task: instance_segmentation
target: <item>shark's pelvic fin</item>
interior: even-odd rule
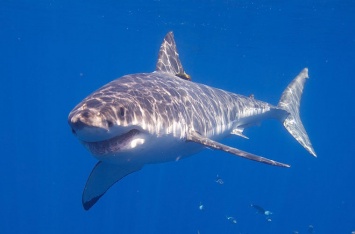
[[[139,170],[143,167],[141,165],[129,164],[119,165],[106,163],[101,161],[96,164],[91,173],[86,183],[82,196],[82,203],[85,210],[89,210],[104,194],[112,185],[127,175]]]
[[[300,118],[299,111],[300,103],[303,90],[306,79],[309,78],[308,73],[308,69],[304,68],[299,74],[287,87],[282,94],[281,98],[278,104],[278,107],[287,111],[290,114],[286,118],[282,120],[284,126],[293,137],[310,153],[314,156],[317,156],[313,148],[306,131],[302,123]]]
[[[185,72],[180,61],[178,52],[177,51],[175,42],[173,34],[173,32],[169,32],[165,37],[162,44],[161,45],[156,66],[156,71],[158,71],[170,73],[177,76],[178,77],[183,78],[181,79],[191,80],[191,77],[187,74]]]
[[[289,165],[285,164],[272,160],[252,154],[238,149],[234,148],[228,146],[217,142],[203,136],[196,132],[197,131],[190,130],[187,135],[187,140],[190,141],[204,145],[210,148],[227,152],[241,157],[271,165],[285,167],[290,167]]]
[[[250,139],[248,137],[243,134],[244,129],[240,128],[236,128],[232,130],[231,134],[236,135],[242,137],[246,139]]]

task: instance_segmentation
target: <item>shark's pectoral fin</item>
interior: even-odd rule
[[[230,147],[212,140],[201,135],[195,131],[189,131],[188,135],[187,136],[187,140],[190,141],[201,144],[214,149],[223,151],[245,158],[256,161],[272,165],[284,167],[290,167],[289,165],[285,164],[272,160],[252,154],[235,148]]]
[[[85,210],[90,209],[104,194],[112,185],[127,175],[139,170],[143,167],[140,165],[125,164],[121,165],[111,164],[100,161],[96,164],[91,173],[86,183],[82,196],[82,203]]]

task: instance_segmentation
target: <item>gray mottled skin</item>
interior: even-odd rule
[[[236,128],[242,129],[259,122],[266,118],[285,118],[288,114],[283,110],[264,102],[248,97],[224,91],[204,85],[191,82],[165,72],[156,72],[152,73],[143,73],[124,76],[107,84],[86,98],[74,109],[69,117],[74,116],[79,112],[87,113],[89,109],[91,113],[100,113],[104,116],[102,125],[108,125],[106,122],[125,127],[130,127],[145,131],[152,135],[159,137],[170,135],[183,141],[190,140],[187,135],[188,131],[192,130],[207,138],[217,140],[231,133]],[[106,153],[113,153],[117,147],[117,143],[113,144],[85,144],[94,155],[102,155]],[[166,162],[170,160],[171,152],[166,157]],[[175,156],[177,157],[186,156],[182,153]],[[156,162],[153,160],[146,163]]]
[[[152,134],[160,135],[169,134],[185,139],[187,128],[193,129],[204,136],[209,137],[222,133],[233,128],[239,127],[243,128],[253,123],[253,119],[257,119],[261,117],[270,117],[287,116],[286,112],[265,102],[259,101],[253,98],[231,93],[204,85],[184,80],[168,73],[160,72],[143,73],[124,76],[107,84],[85,99],[72,111],[71,115],[75,115],[84,104],[87,109],[95,110],[97,112],[105,113],[106,121],[116,122],[120,125],[127,126],[135,122],[140,124],[144,122],[146,125],[142,128],[148,131]],[[121,115],[123,109],[125,114]]]
[[[305,80],[309,76],[306,68],[294,79],[284,92],[277,107],[250,97],[236,94],[190,81],[190,76],[185,73],[180,61],[173,36],[171,32],[166,35],[161,46],[155,72],[126,75],[105,85],[87,97],[70,112],[68,120],[73,132],[88,150],[99,159],[97,163],[89,177],[83,193],[83,204],[85,209],[90,209],[105,192],[117,181],[129,174],[140,169],[146,164],[176,160],[193,154],[207,147],[256,161],[278,166],[289,167],[289,165],[271,160],[216,142],[228,135],[233,134],[244,137],[243,130],[266,119],[274,118],[282,122],[291,135],[315,157],[315,153],[299,116],[299,106]]]

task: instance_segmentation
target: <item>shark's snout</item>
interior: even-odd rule
[[[69,118],[69,122],[68,120],[70,127],[71,125],[72,131],[75,135],[77,131],[79,131],[87,126],[87,125],[84,121],[83,122],[81,118],[71,118],[70,120]]]
[[[73,134],[77,136],[80,140],[85,141],[94,141],[101,140],[106,137],[106,136],[113,124],[112,121],[107,120],[105,116],[98,111],[86,110],[81,110],[83,111],[78,111],[69,115],[68,122],[71,128]]]

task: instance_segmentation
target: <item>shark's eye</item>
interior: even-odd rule
[[[90,114],[89,116],[89,111],[85,111],[82,113],[82,117],[87,118],[89,118]]]
[[[120,107],[119,111],[119,115],[122,117],[124,117],[125,113],[125,109],[122,107]]]

